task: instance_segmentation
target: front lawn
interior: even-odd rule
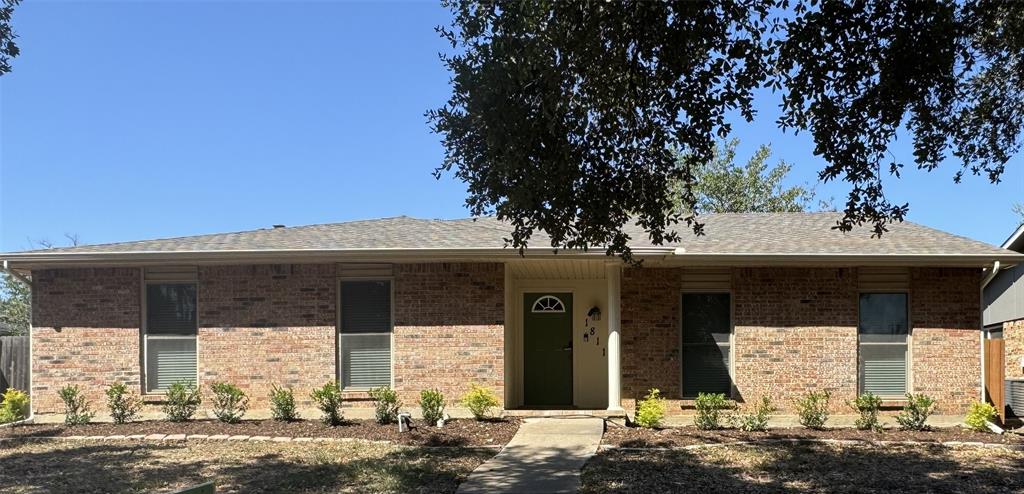
[[[899,445],[841,444],[814,442],[780,442],[754,445],[722,445],[685,449],[661,450],[615,449],[602,451],[584,467],[581,493],[634,492],[758,493],[790,491],[832,493],[876,492],[881,493],[900,492],[911,493],[934,492],[996,493],[1024,491],[1024,452],[982,447],[953,448],[936,445]]]
[[[216,481],[217,493],[300,492],[453,492],[460,481],[478,465],[495,454],[497,450],[482,449],[407,447],[368,442],[284,443],[237,441],[187,441],[177,442],[8,439],[0,443],[0,485],[3,492],[20,493],[54,492],[81,493],[131,492],[160,493],[210,480]]]

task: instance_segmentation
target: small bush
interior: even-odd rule
[[[763,432],[768,430],[768,422],[772,414],[777,410],[769,396],[764,395],[758,404],[756,404],[751,412],[740,416],[738,422],[738,427],[742,430],[748,432]]]
[[[214,394],[213,405],[213,411],[215,416],[221,421],[227,423],[236,423],[240,421],[247,410],[248,404],[248,397],[241,389],[234,385],[229,383],[214,383],[211,387]]]
[[[929,429],[926,423],[927,419],[933,412],[935,400],[924,394],[914,394],[906,393],[907,400],[908,400],[902,411],[896,416],[896,420],[899,424],[901,429],[920,431]]]
[[[652,388],[646,396],[637,404],[637,408],[635,416],[635,421],[638,426],[645,428],[657,428],[661,426],[666,412],[665,400],[660,396],[660,389]]]
[[[471,382],[469,391],[462,396],[461,401],[462,405],[468,408],[476,420],[483,420],[487,418],[491,409],[500,406],[499,398],[490,389]]]
[[[110,385],[105,392],[107,397],[107,404],[112,420],[117,424],[122,424],[130,422],[137,416],[142,407],[142,401],[133,393],[131,393],[126,385],[119,382]]]
[[[398,397],[397,392],[388,386],[371,388],[368,393],[370,398],[374,400],[376,421],[380,424],[387,424],[397,422],[399,410],[402,404]]]
[[[85,397],[80,391],[77,385],[66,385],[58,391],[58,393],[65,406],[65,424],[70,425],[79,425],[88,424],[95,415],[90,409],[90,406]]]
[[[168,420],[174,422],[183,422],[191,419],[194,415],[202,401],[200,390],[195,384],[185,381],[180,381],[171,385],[166,392],[165,401],[162,407],[162,411],[166,415]]]
[[[698,429],[705,430],[712,430],[722,428],[723,416],[723,412],[733,409],[734,405],[727,400],[725,394],[721,393],[699,393],[695,401],[696,414],[695,419],[695,424]]]
[[[849,403],[850,407],[854,409],[859,415],[855,422],[856,428],[860,430],[869,430],[880,431],[882,428],[878,418],[878,413],[882,403],[881,397],[870,392],[865,392]]]
[[[15,422],[26,419],[29,412],[30,399],[26,393],[10,387],[2,396],[0,400],[0,424]]]
[[[273,385],[269,396],[271,404],[271,412],[273,420],[284,421],[293,421],[299,418],[295,403],[294,394],[292,388],[281,388],[276,385]]]
[[[311,397],[316,404],[317,408],[322,412],[322,421],[329,426],[337,426],[342,424],[343,420],[343,416],[341,408],[343,401],[340,388],[336,381],[331,381],[326,383],[323,387],[313,390]]]
[[[978,402],[976,401],[971,404],[965,419],[965,424],[971,429],[978,432],[991,432],[986,423],[990,422],[994,423],[998,414],[996,407],[986,402]]]
[[[825,391],[811,392],[796,401],[795,403],[797,410],[800,424],[811,429],[823,429],[828,419],[829,413],[828,409],[831,396],[830,391],[826,390]]]
[[[421,391],[420,398],[418,403],[421,408],[422,416],[424,421],[431,426],[436,425],[438,421],[443,418],[445,406],[444,396],[442,392],[436,389],[430,389]]]

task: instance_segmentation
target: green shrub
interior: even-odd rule
[[[387,424],[397,422],[398,414],[402,404],[398,397],[397,392],[388,386],[371,388],[368,393],[371,399],[373,399],[375,404],[375,415],[376,421],[380,424]]]
[[[971,429],[978,432],[991,432],[986,423],[990,422],[994,423],[998,414],[996,407],[986,402],[978,402],[976,401],[971,404],[965,419],[965,424]]]
[[[236,423],[240,421],[247,410],[248,404],[248,397],[241,389],[234,385],[229,383],[214,383],[211,387],[214,394],[213,403],[213,411],[215,416],[221,421],[227,423]]]
[[[860,430],[869,430],[880,431],[882,428],[878,418],[878,413],[882,403],[881,397],[870,392],[865,392],[849,403],[850,407],[860,415],[855,422],[856,428]]]
[[[733,409],[734,405],[727,400],[725,394],[721,393],[699,393],[695,401],[696,414],[695,419],[695,424],[698,429],[707,430],[720,429],[722,426],[723,412]]]
[[[10,387],[2,396],[0,400],[0,424],[15,422],[26,419],[29,412],[30,398],[26,393]]]
[[[795,402],[799,418],[800,425],[812,429],[823,429],[828,419],[829,413],[828,409],[831,396],[830,390],[815,392],[810,392]]]
[[[65,406],[65,424],[70,425],[77,425],[88,424],[95,415],[90,409],[90,405],[86,400],[85,396],[80,391],[77,385],[66,385],[58,391],[58,393]]]
[[[329,426],[337,426],[342,424],[343,420],[342,410],[341,409],[343,401],[340,388],[336,381],[330,381],[320,388],[312,390],[311,397],[316,404],[317,408],[322,412],[322,421]]]
[[[739,417],[738,426],[741,430],[748,432],[765,432],[768,428],[768,422],[772,414],[777,410],[769,396],[764,395],[749,413],[744,414]]]
[[[162,411],[166,415],[168,420],[174,422],[183,422],[191,419],[202,402],[200,388],[188,381],[180,381],[171,385],[166,392],[165,401],[162,407]]]
[[[276,385],[273,385],[269,396],[271,404],[271,412],[273,420],[284,421],[293,421],[298,419],[299,415],[296,408],[293,390],[290,388],[281,388]]]
[[[462,396],[461,401],[462,405],[468,408],[476,420],[482,420],[486,419],[491,409],[500,406],[499,398],[490,389],[471,382],[469,391]]]
[[[436,389],[430,389],[421,391],[420,398],[418,403],[421,408],[422,416],[424,421],[431,426],[435,425],[443,418],[445,405],[444,396],[442,392]]]
[[[635,421],[638,426],[645,428],[657,428],[661,426],[666,412],[665,400],[660,396],[660,389],[652,388],[646,396],[638,402],[635,417]]]
[[[933,412],[935,400],[924,394],[914,394],[906,393],[907,400],[908,400],[902,411],[896,416],[896,420],[902,429],[919,431],[924,430],[928,430],[926,423],[927,419]]]
[[[110,385],[105,392],[107,397],[107,404],[112,420],[117,424],[122,424],[130,422],[137,416],[142,407],[141,399],[131,392],[125,384],[117,382]]]

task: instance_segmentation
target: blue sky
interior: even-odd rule
[[[422,112],[446,101],[448,76],[436,56],[447,47],[432,30],[448,18],[437,2],[398,3],[300,2],[59,2],[32,0],[20,6],[13,19],[22,51],[11,73],[0,78],[0,251],[29,248],[29,239],[47,239],[60,244],[65,233],[76,233],[85,244],[261,228],[276,224],[299,225],[403,214],[431,218],[464,217],[465,186],[448,176],[438,181],[430,175],[442,157],[439,137],[430,133]],[[992,243],[1000,243],[1017,224],[1009,206],[1024,199],[1024,158],[1016,157],[1009,165],[1002,184],[994,187],[978,176],[954,186],[955,162],[930,174],[909,169],[902,181],[887,181],[891,199],[911,203],[910,220]],[[822,162],[813,156],[807,135],[784,134],[775,127],[777,98],[766,90],[756,101],[762,114],[754,124],[737,123],[735,135],[742,140],[740,156],[745,159],[760,143],[772,143],[776,157],[794,163],[791,182],[814,184]],[[819,194],[842,203],[848,186],[842,182],[818,187]],[[894,152],[906,157],[902,142]]]

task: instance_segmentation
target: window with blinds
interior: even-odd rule
[[[387,280],[346,280],[341,282],[340,293],[339,362],[340,379],[343,389],[363,389],[391,385],[391,350],[392,314],[391,282]]]
[[[158,392],[166,390],[171,384],[182,381],[194,383],[197,376],[197,296],[195,283],[147,283],[145,289],[146,316],[145,339],[145,351],[146,387],[148,392]]]
[[[859,374],[860,392],[869,392],[885,398],[902,398],[907,390],[907,363],[909,324],[906,293],[861,293],[859,304]]]
[[[729,293],[683,293],[682,298],[682,326],[681,330],[682,376],[682,395],[688,398],[695,397],[700,393],[723,393],[730,396],[732,387],[730,368],[731,298]]]

